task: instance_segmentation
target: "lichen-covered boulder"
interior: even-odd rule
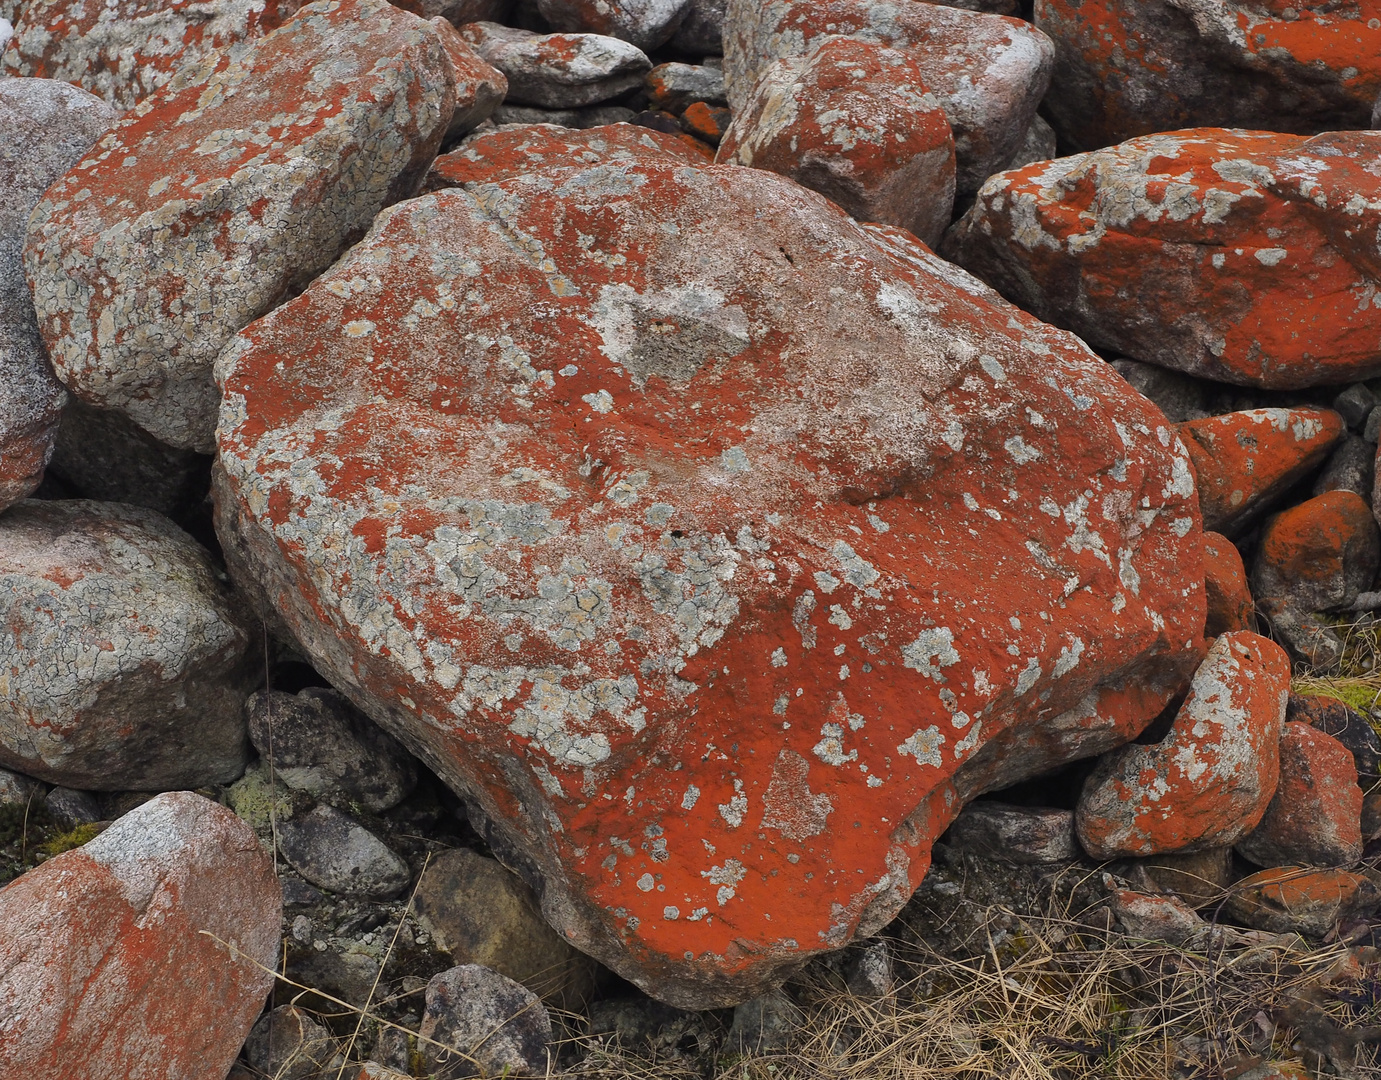
[[[858,220],[879,222],[905,228],[928,244],[936,244],[952,218],[955,184],[955,141],[942,107],[926,86],[921,70],[904,52],[845,38],[825,38],[803,56],[781,59],[766,67],[723,138],[715,161],[771,170],[829,197]]]
[[[0,510],[32,493],[40,483],[54,446],[61,411],[67,396],[54,377],[37,326],[29,290],[23,274],[22,253],[29,215],[49,185],[66,172],[115,121],[119,114],[103,101],[65,82],[43,79],[0,78]]]
[[[1207,610],[1205,635],[1211,638],[1230,631],[1253,629],[1254,624],[1255,606],[1248,582],[1244,563],[1239,551],[1227,537],[1207,530],[1204,534],[1204,562],[1206,577],[1205,583]]]
[[[24,259],[41,332],[61,381],[90,404],[121,409],[144,429],[173,447],[211,451],[219,399],[209,371],[216,355],[233,333],[305,285],[366,229],[381,207],[416,193],[450,123],[455,99],[451,64],[436,27],[381,0],[320,0],[242,53],[208,57],[180,68],[175,78],[133,110],[47,193],[34,212]]]
[[[1366,500],[1352,491],[1332,491],[1315,497],[1277,514],[1264,524],[1252,572],[1252,590],[1261,609],[1269,616],[1286,609],[1309,613],[1347,610],[1361,593],[1370,589],[1381,564],[1381,536]]]
[[[760,170],[638,162],[557,171],[435,193],[386,211],[371,234],[300,297],[247,328],[221,357],[219,529],[321,671],[490,819],[495,850],[539,887],[544,914],[572,943],[667,1002],[693,1008],[751,999],[811,955],[880,929],[902,906],[926,870],[930,845],[972,794],[1127,741],[1166,706],[1202,654],[1202,546],[1189,467],[1166,420],[1076,339],[1026,316],[898,230],[859,225],[818,195]]]
[[[252,831],[226,809],[189,791],[161,795],[124,815],[96,838],[27,872],[0,891],[0,1060],[7,1076],[108,1080],[115,1077],[224,1077],[235,1060],[271,988],[278,951],[282,901],[271,858],[260,847]]]
[[[1310,139],[1267,132],[1200,129],[1145,136],[1104,150],[1039,163],[992,177],[946,240],[944,252],[1028,311],[1075,332],[1096,346],[1147,362],[1224,382],[1280,389],[1349,382],[1381,373],[1371,298],[1381,284],[1375,237],[1381,222],[1381,178],[1375,174],[1381,131],[1334,132]]]
[[[730,0],[726,11],[724,72],[727,96],[736,113],[743,108],[764,70],[774,61],[805,55],[822,37],[839,35],[895,49],[911,57],[953,128],[957,165],[957,190],[961,196],[973,194],[990,174],[1006,167],[1021,150],[1053,70],[1054,46],[1041,32],[1022,20],[910,0],[900,5],[882,0]]]
[[[237,57],[260,38],[291,18],[302,5],[302,0],[166,0],[154,4],[146,0],[25,0],[15,27],[14,37],[0,59],[0,75],[42,77],[74,83],[124,112],[170,81],[180,68],[224,56]]]
[[[0,519],[0,764],[53,783],[85,790],[165,790],[230,781],[242,774],[249,752],[242,706],[254,679],[256,657],[246,619],[217,573],[208,553],[168,520],[151,511],[109,503],[27,501],[14,505]]]
[[[1047,105],[1061,137],[1072,147],[1085,151],[1148,133],[1201,125],[1301,133],[1368,128],[1374,102],[1381,91],[1381,4],[1374,0],[1292,0],[1288,3],[1247,0],[1035,0],[1035,23],[1055,41],[1058,59]]]
[[[554,30],[607,35],[627,41],[646,52],[664,45],[678,30],[690,7],[690,0],[536,0],[537,9]]]
[[[638,47],[610,36],[589,33],[541,34],[488,22],[474,22],[461,27],[461,33],[482,58],[504,74],[508,82],[507,102],[556,109],[580,108],[614,98],[641,84],[652,63]]]

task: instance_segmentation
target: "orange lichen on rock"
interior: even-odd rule
[[[1232,887],[1223,909],[1228,916],[1255,928],[1275,933],[1300,933],[1315,938],[1323,938],[1336,928],[1341,920],[1369,915],[1381,904],[1381,891],[1365,875],[1337,869],[1313,870],[1295,866],[1282,866],[1261,871],[1240,880]]]
[[[1221,534],[1205,531],[1204,536],[1204,562],[1206,574],[1205,588],[1207,608],[1205,635],[1211,638],[1227,632],[1252,629],[1254,625],[1254,604],[1242,558],[1234,544]]]
[[[1344,610],[1354,602],[1360,593],[1371,589],[1381,558],[1381,537],[1367,501],[1352,491],[1334,490],[1305,501],[1272,517],[1264,526],[1252,573],[1252,589],[1264,613],[1271,615],[1287,610],[1311,613]]]

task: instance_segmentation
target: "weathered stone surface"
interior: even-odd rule
[[[553,1031],[550,1016],[535,995],[514,981],[484,966],[463,964],[436,975],[427,985],[420,1034],[427,1040],[418,1047],[431,1077],[440,1080],[507,1074],[531,1075],[549,1072]],[[440,1050],[434,1043],[452,1047],[456,1052]]]
[[[1277,789],[1259,825],[1236,845],[1238,851],[1259,866],[1298,865],[1322,867],[1351,866],[1361,857],[1363,845],[1361,831],[1362,795],[1352,754],[1341,742],[1305,723],[1289,722],[1284,725],[1280,746],[1280,776]]]
[[[248,735],[260,757],[271,762],[275,778],[288,786],[332,802],[354,803],[378,813],[398,805],[413,789],[417,781],[417,765],[410,755],[388,734],[354,708],[343,696],[329,689],[310,688],[293,695],[268,689],[254,693],[246,703]]]
[[[1135,870],[1158,892],[1172,893],[1196,909],[1216,904],[1221,901],[1235,877],[1233,851],[1229,845],[1192,852],[1155,855],[1139,861]]]
[[[594,964],[570,945],[542,919],[539,903],[529,887],[496,861],[465,849],[455,849],[431,858],[417,888],[413,904],[420,920],[440,948],[449,954],[457,965],[480,964],[522,984],[539,996],[569,1010],[581,1009],[594,990]]]
[[[1112,360],[1112,366],[1135,388],[1158,406],[1168,419],[1176,423],[1203,418],[1213,415],[1208,405],[1207,395],[1203,381],[1159,366],[1125,358]]]
[[[208,554],[181,530],[151,511],[109,503],[29,501],[15,505],[0,518],[0,763],[52,783],[92,790],[166,790],[234,780],[243,771],[248,750],[242,706],[255,672],[243,615],[218,577]]]
[[[1333,451],[1315,481],[1312,493],[1317,496],[1329,491],[1349,491],[1354,492],[1370,502],[1373,494],[1375,470],[1376,445],[1360,435],[1349,434]]]
[[[972,802],[963,810],[947,833],[948,842],[967,852],[1006,862],[1025,864],[1057,863],[1079,858],[1082,853],[1075,837],[1073,812],[1056,808],[1016,806],[986,800]]]
[[[274,1080],[325,1080],[339,1076],[344,1070],[345,1062],[331,1033],[304,1011],[292,1005],[284,1005],[274,1009],[262,1016],[254,1026],[245,1045],[245,1058],[258,1077],[270,1077]]]
[[[101,1080],[118,1077],[222,1077],[229,1071],[270,989],[279,941],[281,902],[272,864],[250,831],[227,810],[188,791],[161,795],[127,814],[81,848],[60,855],[19,877],[0,892],[0,1060],[9,1076]]]
[[[451,23],[438,14],[430,19],[438,34],[450,63],[455,103],[443,142],[452,144],[490,117],[507,96],[509,83],[502,72],[485,62]]]
[[[784,992],[777,990],[737,1006],[726,1039],[730,1052],[744,1054],[769,1054],[787,1049],[798,1037],[806,1022],[806,1015]]]
[[[671,47],[681,53],[698,56],[717,56],[723,52],[722,34],[727,0],[690,0],[680,24],[670,43]]]
[[[174,447],[212,450],[218,395],[209,375],[212,361],[230,336],[312,279],[366,229],[379,208],[416,192],[450,122],[455,99],[450,64],[435,26],[380,0],[322,0],[303,9],[289,24],[232,58],[212,56],[182,67],[170,82],[135,108],[45,196],[34,213],[24,259],[42,334],[60,379],[88,403],[121,409],[151,434]]]
[[[301,6],[301,0],[174,0],[152,4],[145,0],[26,0],[9,46],[0,57],[0,75],[45,77],[79,85],[123,112],[168,83],[181,68],[242,56],[258,39],[290,19]]]
[[[16,806],[33,805],[44,800],[43,785],[38,781],[18,773],[0,768],[0,806]]]
[[[323,804],[303,815],[278,823],[279,847],[285,859],[307,881],[337,894],[387,900],[402,891],[410,883],[410,871],[406,864],[377,837],[357,821],[333,807]]]
[[[64,830],[70,830],[84,824],[91,824],[102,820],[102,815],[99,804],[92,793],[64,787],[54,787],[47,795],[44,801],[45,807],[50,817]]]
[[[544,915],[573,943],[668,1002],[698,1006],[745,1000],[809,956],[884,926],[924,875],[929,845],[968,797],[1126,742],[1162,711],[1202,655],[1202,547],[1189,468],[1166,421],[1075,339],[1025,316],[899,230],[858,225],[818,195],[759,170],[640,163],[528,176],[430,195],[385,212],[370,236],[297,299],[248,328],[222,357],[221,524],[316,667],[493,821],[506,862],[540,884]]]
[[[1363,591],[1370,589],[1381,561],[1381,534],[1365,499],[1351,491],[1330,491],[1276,514],[1265,523],[1252,572],[1252,591],[1261,610],[1270,616],[1287,609],[1310,613],[1346,610]]]
[[[1289,693],[1290,663],[1280,646],[1253,633],[1242,631],[1218,637],[1191,682],[1189,693],[1162,742],[1152,745],[1131,745],[1108,755],[1087,779],[1076,811],[1076,828],[1083,847],[1096,858],[1139,856],[1223,846],[1236,842],[1259,823],[1275,791],[1279,772],[1280,734]]]
[[[503,127],[519,125],[526,126],[541,124],[584,130],[590,128],[623,123],[631,124],[637,115],[632,109],[617,105],[599,105],[577,109],[548,109],[526,106],[504,104],[497,107],[491,119],[497,127]]]
[[[1381,891],[1365,876],[1341,870],[1313,870],[1299,867],[1287,866],[1264,870],[1236,882],[1223,907],[1225,914],[1254,928],[1274,933],[1296,932],[1315,939],[1324,938],[1343,920],[1372,914],[1381,904]]]
[[[1048,123],[1037,114],[1032,120],[1021,145],[1014,156],[1004,165],[1006,170],[1020,168],[1026,165],[1055,158],[1058,150],[1056,135]]]
[[[1287,706],[1286,722],[1305,722],[1342,743],[1352,755],[1362,793],[1361,827],[1363,839],[1371,839],[1381,832],[1381,740],[1367,718],[1337,699],[1323,696],[1292,695]]]
[[[709,106],[702,102],[690,104],[680,118],[682,130],[716,148],[720,144],[732,121],[732,113],[726,108]]]
[[[768,65],[739,109],[721,143],[715,160],[777,172],[830,198],[858,220],[880,222],[906,229],[928,244],[936,244],[951,221],[955,186],[955,142],[942,107],[927,87],[920,67],[903,52],[845,38],[826,38],[801,57],[787,57]]]
[[[555,31],[606,35],[626,41],[645,51],[655,49],[666,43],[678,30],[687,12],[691,0],[536,0],[537,9]]]
[[[1007,165],[1021,148],[1053,71],[1054,45],[1028,22],[928,3],[909,2],[902,6],[871,0],[729,0],[726,17],[724,69],[729,106],[739,112],[765,68],[777,60],[803,55],[823,36],[840,35],[896,49],[909,55],[921,70],[925,85],[936,95],[953,129],[957,161],[957,189],[961,196],[974,193],[988,176]]]
[[[1376,396],[1365,383],[1356,383],[1340,392],[1331,403],[1331,407],[1341,415],[1351,430],[1361,431],[1368,416],[1377,403]]]
[[[692,103],[698,101],[717,106],[727,106],[722,68],[676,63],[665,63],[653,68],[643,82],[653,107],[679,115]]]
[[[115,121],[119,114],[104,102],[65,82],[43,79],[0,78],[0,511],[36,490],[51,454],[66,393],[53,376],[39,332],[22,266],[22,253],[28,217],[46,189],[75,163]]]
[[[1330,410],[1304,408],[1296,409],[1257,409],[1220,415],[1179,425],[1178,431],[1194,465],[1204,528],[1233,537],[1260,518],[1293,484],[1319,465],[1347,430],[1340,417]]]
[[[1109,904],[1124,933],[1131,937],[1144,940],[1161,941],[1179,945],[1203,944],[1208,937],[1209,925],[1197,915],[1194,909],[1176,896],[1148,894],[1113,886],[1109,888]]]
[[[1057,43],[1058,59],[1048,107],[1060,133],[1075,149],[1090,149],[1147,133],[1203,126],[1305,133],[1366,128],[1381,85],[1381,5],[1371,0],[1342,4],[1313,0],[1288,4],[1227,0],[1035,0],[1035,22]]]
[[[678,137],[629,124],[617,124],[578,130],[542,125],[523,126],[476,133],[459,148],[436,158],[426,180],[425,189],[432,191],[469,184],[494,182],[530,173],[611,164],[632,164],[640,161],[705,165],[705,158]]]
[[[403,0],[395,6],[429,19],[441,17],[457,27],[476,21],[504,22],[509,16],[514,0]]]
[[[1381,218],[1381,180],[1370,171],[1381,148],[1381,132],[1334,132],[1311,139],[1274,133],[1205,129],[1146,136],[1103,150],[1040,163],[994,177],[946,239],[945,252],[1028,311],[1075,332],[1097,347],[1228,383],[1286,389],[1350,381],[1381,373],[1372,312],[1361,304],[1377,290],[1378,264],[1372,239]]]
[[[1214,637],[1227,632],[1253,629],[1255,608],[1243,561],[1237,547],[1219,533],[1204,532],[1204,564],[1206,573],[1205,590],[1207,606],[1205,637]]]
[[[484,60],[505,74],[509,84],[507,102],[557,109],[576,108],[610,100],[640,85],[653,64],[639,48],[616,38],[595,34],[540,34],[487,22],[473,22],[461,28],[462,34]]]

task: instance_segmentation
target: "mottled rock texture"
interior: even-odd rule
[[[1072,811],[1048,807],[1025,807],[984,800],[969,803],[946,834],[947,842],[963,851],[1004,862],[1027,864],[1057,863],[1078,858],[1081,853],[1075,835]]]
[[[1345,610],[1362,592],[1370,589],[1381,561],[1381,536],[1366,500],[1352,491],[1332,491],[1308,500],[1279,513],[1265,523],[1252,571],[1252,590],[1262,610],[1269,616],[1286,609],[1309,613]]]
[[[726,0],[690,0],[680,25],[670,43],[673,49],[688,55],[698,56],[722,54],[723,49],[722,39]]]
[[[903,52],[848,38],[826,38],[801,57],[787,57],[766,66],[724,136],[715,161],[768,170],[787,177],[830,198],[857,219],[904,227],[928,244],[936,244],[951,221],[955,186],[955,150],[950,125],[917,64]]]
[[[629,124],[614,124],[579,130],[543,125],[516,126],[476,133],[455,150],[436,158],[425,182],[428,192],[467,184],[492,182],[536,172],[568,168],[643,161],[702,165],[706,159],[676,136]]]
[[[357,821],[331,806],[323,804],[300,816],[278,823],[279,848],[287,861],[308,882],[341,895],[374,899],[389,899],[402,891],[410,881],[409,867],[386,844]]]
[[[21,876],[0,892],[0,1061],[7,1076],[100,1080],[122,1077],[222,1078],[229,1071],[272,985],[280,933],[281,897],[271,861],[248,828],[229,811],[189,791],[161,795],[125,815],[84,847],[64,853]]]
[[[823,36],[841,35],[896,49],[910,56],[922,73],[925,85],[936,95],[953,129],[957,161],[957,189],[961,196],[974,193],[988,176],[1006,166],[1021,148],[1053,71],[1054,49],[1050,40],[1028,23],[1014,19],[921,2],[898,4],[861,0],[729,0],[726,17],[724,69],[728,99],[735,112],[743,107],[766,66],[777,60],[803,55]]]
[[[556,109],[571,109],[607,101],[640,85],[653,64],[639,48],[615,38],[596,34],[540,34],[487,22],[475,22],[462,27],[462,34],[484,60],[505,74],[509,85],[506,102]]]
[[[1148,133],[1203,125],[1300,133],[1367,128],[1381,83],[1381,5],[1376,0],[1263,2],[1251,0],[1035,0],[1035,23],[1056,42],[1058,60],[1048,104],[1054,124],[1072,149],[1087,150]]]
[[[1204,532],[1204,561],[1206,576],[1205,586],[1207,607],[1205,635],[1210,638],[1226,632],[1254,629],[1254,604],[1242,558],[1237,548],[1225,537],[1218,533]]]
[[[1371,915],[1381,904],[1381,891],[1367,876],[1342,870],[1313,870],[1303,867],[1287,866],[1267,869],[1237,881],[1229,893],[1222,910],[1228,917],[1255,928],[1274,933],[1299,933],[1316,939],[1323,938],[1334,930],[1342,920]]]
[[[426,1041],[418,1047],[429,1076],[439,1080],[460,1080],[471,1077],[507,1075],[538,1075],[549,1072],[553,1031],[550,1016],[533,993],[497,972],[479,965],[461,965],[436,975],[426,986],[425,1006],[420,1033]],[[442,1050],[437,1043],[455,1050]]]
[[[234,780],[243,770],[249,750],[241,707],[255,674],[246,621],[203,548],[166,519],[151,511],[109,503],[29,501],[17,504],[0,517],[0,763],[52,783],[93,790],[165,790]]]
[[[475,21],[494,21],[501,22],[510,17],[513,0],[403,0],[395,6],[429,19],[441,16],[456,27]]]
[[[298,298],[246,329],[222,357],[220,528],[319,669],[493,821],[507,862],[538,882],[545,916],[573,943],[667,1002],[696,1007],[748,999],[807,957],[882,927],[924,875],[930,845],[969,797],[1130,739],[1162,710],[1202,656],[1202,544],[1189,465],[1166,420],[1076,339],[1026,316],[898,230],[859,225],[818,195],[760,170],[639,163],[561,170],[432,194],[386,211],[369,237]]]
[[[173,447],[212,450],[218,396],[210,376],[211,363],[230,335],[305,285],[366,230],[379,208],[416,192],[449,124],[455,102],[451,66],[435,26],[380,0],[325,0],[302,9],[290,23],[240,54],[212,55],[180,68],[172,80],[133,110],[47,194],[34,213],[24,260],[43,337],[59,377],[86,402],[121,409],[150,433]]]
[[[301,0],[172,0],[158,3],[147,0],[25,0],[12,40],[0,59],[0,75],[43,77],[74,83],[125,112],[145,97],[168,83],[181,67],[242,56],[253,42],[285,22],[302,6]]]
[[[506,97],[509,89],[507,78],[497,69],[483,60],[464,37],[444,18],[435,15],[430,21],[436,29],[450,63],[455,99],[455,104],[444,140],[447,145],[451,145],[489,118]]]
[[[1375,236],[1381,221],[1381,178],[1374,174],[1381,132],[1333,132],[1310,139],[1273,133],[1203,129],[1144,136],[1110,148],[1036,164],[992,178],[946,240],[945,252],[1015,302],[1046,320],[1073,330],[1096,347],[1219,381],[1274,389],[1347,382],[1381,373],[1371,298],[1379,286]]]
[[[645,51],[652,50],[666,43],[678,30],[690,7],[690,0],[536,0],[536,7],[554,30],[606,35],[624,40]]]
[[[1369,840],[1381,832],[1381,740],[1367,718],[1341,701],[1330,697],[1292,695],[1287,706],[1287,721],[1305,722],[1342,743],[1352,755],[1363,797],[1361,815],[1362,838]]]
[[[1311,408],[1268,408],[1242,411],[1186,422],[1177,429],[1194,466],[1205,529],[1236,537],[1260,518],[1298,481],[1323,462],[1332,447],[1344,436],[1346,429],[1341,417],[1331,410]]]
[[[1245,630],[1218,637],[1191,682],[1189,692],[1163,741],[1152,745],[1131,745],[1107,755],[1087,779],[1077,807],[1076,826],[1081,844],[1092,856],[1103,859],[1202,849],[1235,843],[1259,823],[1276,789],[1280,759],[1279,742],[1289,690],[1290,664],[1285,652],[1272,641]]]
[[[50,185],[68,170],[115,121],[119,114],[104,102],[67,83],[45,79],[1,78],[0,83],[0,510],[32,493],[39,484],[52,451],[66,393],[54,377],[38,329],[22,265],[22,252],[29,214]]]

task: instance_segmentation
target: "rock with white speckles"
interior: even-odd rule
[[[502,72],[485,62],[449,21],[437,15],[430,20],[436,29],[450,62],[456,104],[444,140],[449,145],[457,141],[489,118],[506,97],[509,89],[507,79]]]
[[[1131,745],[1107,756],[1087,779],[1076,812],[1076,829],[1084,849],[1098,859],[1192,851],[1233,844],[1258,825],[1276,789],[1280,767],[1280,738],[1289,691],[1291,663],[1279,645],[1250,631],[1238,631],[1218,636],[1194,677],[1188,695],[1164,739],[1153,745]]]
[[[944,252],[1037,317],[1072,330],[1099,348],[1221,382],[1280,389],[1349,382],[1381,374],[1371,297],[1381,285],[1374,238],[1381,223],[1381,181],[1374,173],[1381,132],[1346,131],[1310,138],[1262,132],[1198,129],[1141,137],[1107,149],[1031,165],[990,178],[973,206],[947,236]]]
[[[242,773],[249,751],[242,705],[255,676],[245,618],[216,573],[208,553],[157,513],[113,503],[29,501],[18,503],[0,518],[0,764],[56,784],[91,790],[165,790],[231,781]]]
[[[517,1074],[534,1075],[551,1071],[553,1028],[549,1013],[533,993],[512,980],[487,967],[467,963],[439,973],[426,985],[424,1018],[419,1032],[426,1041],[418,1048],[430,1076],[438,1080],[464,1080],[471,1077]]]
[[[272,863],[249,828],[222,807],[189,791],[160,795],[123,816],[96,838],[27,872],[0,891],[0,1056],[6,1076],[101,1080],[117,1077],[223,1078],[230,1069],[272,986],[280,934],[281,896]]]
[[[99,99],[71,85],[56,80],[0,78],[0,511],[36,490],[51,454],[66,393],[54,377],[35,320],[32,301],[22,268],[22,251],[29,215],[49,185],[66,172],[117,119],[118,113]]]
[[[42,77],[73,83],[124,111],[169,82],[182,67],[242,55],[255,41],[290,19],[302,4],[302,0],[144,0],[26,0],[15,24],[13,40],[0,58],[0,75]]]
[[[608,36],[588,33],[540,34],[487,22],[475,22],[460,28],[465,38],[485,61],[504,73],[509,83],[507,102],[556,109],[572,109],[608,101],[640,85],[653,64],[635,45]]]
[[[1057,44],[1058,62],[1047,105],[1057,129],[1070,146],[1084,151],[1148,133],[1200,126],[1306,133],[1367,128],[1381,83],[1381,4],[1374,0],[1291,0],[1287,3],[1246,0],[1035,0],[1034,21]]]
[[[1348,610],[1361,593],[1371,588],[1381,561],[1381,535],[1368,503],[1352,491],[1332,491],[1307,500],[1270,518],[1263,527],[1251,577],[1252,593],[1268,618],[1288,608],[1305,614]]]
[[[409,884],[410,874],[407,864],[382,841],[357,821],[333,807],[322,804],[304,815],[278,823],[279,848],[290,865],[310,883],[344,896],[385,899],[395,896]]]
[[[858,224],[822,197],[763,170],[636,160],[550,171],[437,192],[386,211],[366,239],[298,298],[247,328],[223,355],[218,518],[244,570],[258,582],[318,669],[490,819],[493,849],[536,888],[546,917],[568,940],[666,1002],[689,1008],[730,1004],[760,995],[810,956],[879,930],[900,909],[926,871],[931,844],[972,795],[1125,743],[1162,711],[1198,663],[1205,612],[1198,513],[1188,463],[1166,420],[1075,338],[1031,319],[897,229]]]
[[[218,396],[210,374],[211,363],[230,335],[304,286],[366,229],[380,208],[416,192],[451,120],[456,101],[451,63],[436,26],[380,0],[321,0],[243,53],[209,57],[181,67],[173,81],[145,99],[50,190],[34,212],[24,259],[41,331],[59,378],[88,403],[121,410],[151,434],[173,447],[212,450]]]
[[[955,186],[955,145],[949,122],[915,62],[903,52],[848,38],[825,38],[803,56],[781,59],[766,67],[722,139],[716,161],[775,171],[832,199],[858,220],[880,222],[906,229],[928,244],[936,244],[951,221]]]
[[[555,31],[608,35],[628,42],[645,51],[650,51],[663,45],[677,32],[690,6],[690,0],[536,0],[537,9]]]
[[[917,63],[927,87],[936,95],[953,129],[957,162],[957,191],[962,197],[976,192],[986,178],[1008,164],[1021,149],[1053,71],[1054,47],[1044,34],[1021,20],[930,3],[908,2],[902,5],[876,0],[729,0],[724,32],[726,89],[731,108],[741,111],[764,70],[774,61],[803,55],[824,36],[840,35],[900,50]]]

